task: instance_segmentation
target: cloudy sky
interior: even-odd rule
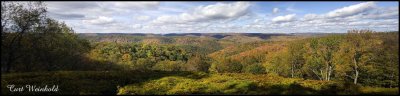
[[[370,29],[378,31],[399,31],[399,2],[128,2],[124,2],[45,2],[48,8],[49,16],[58,20],[63,21],[74,29],[78,33],[217,33],[230,32],[253,33],[285,33],[308,32],[345,32],[350,29]]]

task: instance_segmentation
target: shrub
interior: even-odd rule
[[[169,71],[183,71],[182,68],[183,70],[182,66],[184,65],[184,62],[180,61],[171,61],[168,60],[159,62],[154,66],[153,65],[153,70]]]
[[[186,67],[187,71],[199,71],[208,72],[208,70],[210,66],[211,65],[207,62],[205,61],[209,60],[204,57],[199,56],[195,56],[191,58],[190,58],[187,63],[185,67]]]
[[[189,82],[195,82],[192,80],[187,78],[181,77],[177,77],[171,76],[173,77],[165,77],[158,80],[154,80],[146,82],[143,83],[143,85],[137,84],[128,85],[118,89],[118,95],[124,95],[128,94],[131,95],[146,94],[159,95],[163,95],[167,94],[168,90],[172,89],[173,87],[179,83],[188,81]]]
[[[132,64],[131,67],[132,70],[146,71],[151,70],[152,67],[154,66],[155,62],[154,60],[142,58],[140,58],[135,62],[137,63]]]
[[[399,89],[397,88],[389,88],[373,87],[362,87],[360,88],[361,94],[367,94],[382,95],[382,94],[389,95],[394,95],[399,94]]]
[[[246,73],[259,74],[265,73],[265,70],[263,66],[259,64],[254,64],[247,66],[245,69],[245,71]]]

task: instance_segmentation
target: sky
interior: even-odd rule
[[[233,1],[225,2],[183,2],[173,1],[165,2],[125,1],[115,2],[107,1],[103,2],[77,1],[73,1],[55,2],[47,1],[46,3],[48,10],[48,16],[57,20],[64,22],[78,33],[305,33],[309,32],[332,33],[342,33],[352,29],[369,29],[377,31],[399,31],[399,2],[381,2],[377,1],[361,2],[274,2],[270,1],[260,2],[262,1],[252,2]]]

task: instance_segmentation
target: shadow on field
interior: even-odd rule
[[[124,86],[128,84],[132,84],[139,83],[151,80],[157,79],[168,76],[178,76],[191,78],[196,79],[205,77],[204,75],[200,75],[189,72],[177,72],[155,71],[148,71],[144,72],[136,71],[54,71],[52,72],[36,72],[16,73],[2,74],[1,89],[3,95],[22,95],[26,94],[33,95],[63,94],[98,94],[115,95],[118,88]],[[9,88],[7,88],[7,85],[15,85],[15,87],[24,87],[27,85],[35,85],[39,87],[43,87],[46,85],[50,86],[57,85],[59,90],[56,92],[29,92],[27,88],[21,92],[10,92]]]

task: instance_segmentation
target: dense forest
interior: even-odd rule
[[[85,34],[78,34],[64,23],[47,17],[46,12],[46,6],[39,2],[31,2],[28,7],[22,4],[9,2],[1,4],[1,20],[2,24],[1,39],[1,68],[2,74],[1,89],[3,95],[10,94],[113,94],[123,95],[146,94],[265,94],[392,94],[398,94],[399,74],[399,32],[378,32],[371,30],[350,30],[346,33],[340,34],[310,35],[293,35],[289,34],[273,35],[258,34],[254,35],[248,34],[214,34],[160,35],[139,34],[133,35],[119,35],[105,34],[101,35]],[[48,85],[59,85],[59,92],[10,92],[7,86],[11,84],[23,86],[28,84],[41,86]]]

